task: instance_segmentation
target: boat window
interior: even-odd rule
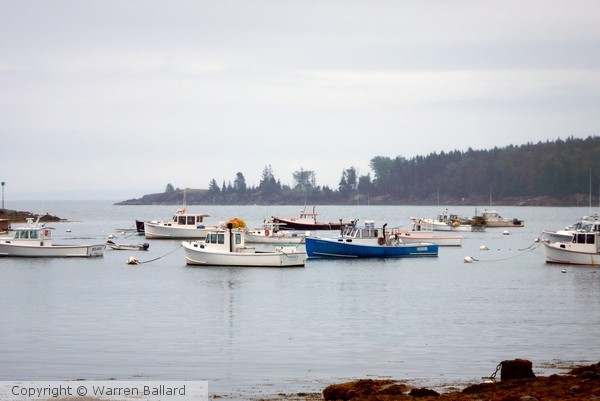
[[[194,217],[195,216],[187,216],[187,225],[193,225],[195,224]]]
[[[18,238],[23,239],[28,239],[28,232],[26,231],[21,231],[17,233],[18,237]]]
[[[211,235],[210,233],[210,243],[212,243],[216,244],[217,242],[217,235],[216,233],[212,233]]]
[[[575,243],[585,244],[586,238],[585,239],[586,235],[584,234],[576,234]]]
[[[33,239],[37,239],[38,237],[38,232],[36,231],[31,231],[30,234],[30,238]]]
[[[589,244],[594,244],[595,242],[595,235],[593,234],[586,234],[586,243]]]
[[[186,223],[186,216],[179,216],[177,221],[179,225],[185,225]]]
[[[240,233],[236,233],[235,236],[235,244],[237,245],[241,244],[241,235]]]
[[[218,243],[220,244],[224,244],[224,239],[225,235],[222,233],[220,234],[218,234]]]
[[[203,222],[203,217],[201,216],[197,216],[196,218],[196,222],[200,223]]]

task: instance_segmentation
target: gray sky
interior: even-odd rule
[[[596,0],[534,1],[335,1],[110,1],[57,1],[0,0],[0,127],[1,131],[0,180],[6,181],[6,199],[126,199],[164,190],[168,182],[176,187],[207,188],[210,179],[232,181],[240,170],[249,185],[258,185],[264,166],[271,165],[275,176],[285,184],[292,184],[292,173],[300,169],[315,170],[318,184],[337,188],[343,169],[355,166],[361,175],[370,172],[369,161],[375,156],[410,157],[443,151],[481,149],[600,134],[600,2]]]

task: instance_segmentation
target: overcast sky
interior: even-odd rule
[[[316,171],[317,184],[336,188],[344,169],[354,166],[361,176],[370,172],[369,163],[374,156],[411,157],[443,151],[491,148],[600,134],[600,2],[596,0],[534,1],[347,1],[109,1],[56,1],[0,0],[0,127],[1,131],[0,180],[5,181],[6,199],[126,199],[164,190],[168,182],[176,187],[207,188],[210,180],[233,182],[238,171],[243,173],[248,185],[258,185],[264,167],[271,164],[274,175],[285,184],[293,184],[292,173],[300,169]]]

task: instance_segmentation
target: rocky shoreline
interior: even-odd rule
[[[565,374],[555,374],[545,377],[536,377],[533,373],[530,361],[522,360],[515,360],[501,362],[502,370],[500,380],[490,380],[486,382],[468,386],[462,390],[452,387],[443,392],[439,392],[428,388],[418,388],[410,386],[406,381],[365,379],[344,383],[330,385],[323,390],[322,394],[316,393],[282,394],[278,397],[267,399],[271,401],[322,401],[347,400],[360,401],[406,401],[413,400],[434,401],[555,401],[562,400],[579,401],[600,400],[600,362],[592,365],[573,367]],[[504,366],[510,366],[505,373]]]

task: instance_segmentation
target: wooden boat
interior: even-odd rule
[[[244,231],[240,229],[233,229],[229,223],[227,229],[216,230],[209,233],[204,241],[186,241],[182,242],[185,254],[186,265],[234,266],[251,267],[300,267],[305,265],[306,254],[295,247],[278,247],[271,251],[259,251],[255,248],[246,246],[244,236]]]
[[[53,228],[39,225],[39,216],[34,223],[32,218],[27,218],[27,226],[14,228],[12,237],[8,237],[0,238],[0,256],[31,257],[89,257],[102,256],[105,248],[104,244],[83,245],[71,244],[54,244],[51,235]]]
[[[303,243],[307,233],[299,233],[288,231],[281,231],[280,227],[284,224],[280,223],[275,223],[271,221],[264,221],[260,227],[245,232],[245,243],[272,244],[299,244]]]
[[[306,204],[300,212],[299,218],[294,218],[272,217],[273,222],[281,225],[280,229],[285,230],[310,231],[315,230],[338,230],[346,226],[354,226],[357,220],[353,220],[345,222],[341,219],[337,222],[321,222],[317,221],[317,214],[315,211],[316,206],[313,206],[312,214],[306,211]]]
[[[431,243],[424,242],[412,243],[405,243],[401,240],[386,234],[386,224],[380,228],[376,228],[370,221],[368,225],[362,227],[354,226],[345,227],[343,231],[337,238],[315,237],[310,236],[306,238],[306,251],[309,258],[389,258],[423,256],[438,256],[438,245]]]
[[[586,233],[582,232],[578,232],[573,234],[570,242],[555,242],[543,241],[545,258],[546,263],[577,265],[588,266],[600,266],[600,233],[596,232],[592,232]]]
[[[204,218],[210,216],[207,214],[187,213],[186,208],[177,210],[170,221],[144,221],[144,230],[146,238],[151,239],[204,239],[208,233],[216,229],[218,226],[206,226],[204,223]]]
[[[484,225],[487,227],[524,227],[524,221],[516,218],[508,219],[503,218],[498,212],[493,210],[489,211],[485,209],[481,216],[484,221]],[[479,216],[476,215],[474,218]]]
[[[114,250],[136,250],[145,251],[149,249],[149,245],[148,243],[138,244],[117,244],[111,240],[107,240],[107,246]]]

